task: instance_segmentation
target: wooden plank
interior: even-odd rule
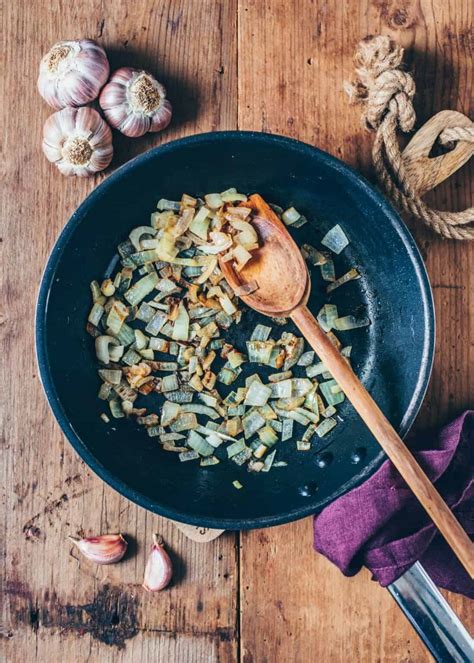
[[[20,1],[3,4],[3,34],[7,35],[1,109],[5,127],[3,160],[2,236],[2,367],[1,392],[2,490],[6,521],[2,559],[3,587],[2,652],[8,662],[39,661],[234,661],[237,656],[237,564],[234,535],[228,534],[207,545],[189,542],[174,526],[126,501],[87,470],[61,434],[44,400],[35,365],[33,332],[36,291],[47,254],[69,215],[104,176],[85,181],[64,179],[43,157],[40,147],[42,125],[50,111],[35,92],[39,57],[58,39],[87,36],[98,39],[110,52],[112,67],[127,65],[149,67],[167,86],[176,111],[171,127],[161,135],[149,135],[135,141],[116,135],[114,167],[153,146],[185,134],[236,127],[236,11],[235,2],[140,1],[105,3],[96,0],[68,3],[53,0],[47,3]],[[90,534],[122,530],[131,540],[131,553],[123,563],[103,570],[78,559],[65,537],[81,530]],[[161,531],[176,562],[176,579],[170,591],[148,596],[140,586],[152,532]]]
[[[472,86],[472,6],[464,0],[422,0],[416,4],[392,0],[337,2],[294,0],[290,9],[286,1],[239,0],[239,128],[284,134],[320,146],[371,177],[370,153],[371,137],[360,128],[360,108],[348,106],[342,86],[353,74],[352,58],[357,41],[368,34],[388,33],[410,49],[408,61],[416,67],[417,93],[416,106],[420,124],[437,111],[448,107],[469,114],[469,97]],[[244,663],[283,661],[409,661],[429,661],[428,654],[386,591],[370,581],[367,571],[351,579],[344,578],[331,564],[311,551],[311,520],[242,535],[241,560],[241,650]],[[473,310],[474,245],[444,241],[409,220],[426,262],[433,286],[439,327],[434,372],[427,398],[415,427],[420,428],[444,423],[470,403],[474,392],[473,359],[468,320]],[[429,201],[446,209],[464,209],[472,200],[472,162],[429,196]],[[455,610],[468,624],[468,600],[452,594],[448,598]]]

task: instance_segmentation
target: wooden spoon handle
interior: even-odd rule
[[[436,489],[392,426],[345,360],[323,331],[307,307],[303,305],[296,308],[291,314],[292,319],[330,372],[401,475],[423,506],[470,576],[474,578],[474,545]]]

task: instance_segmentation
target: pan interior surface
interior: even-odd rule
[[[195,195],[224,190],[232,186],[245,193],[259,192],[266,200],[285,207],[292,205],[310,221],[292,234],[297,243],[318,244],[328,229],[339,222],[351,242],[341,255],[334,257],[337,277],[355,265],[363,276],[327,295],[318,271],[312,271],[312,292],[308,307],[316,314],[326,301],[337,304],[340,314],[368,314],[371,326],[338,334],[343,345],[352,344],[352,366],[398,432],[406,433],[419,408],[429,379],[434,345],[434,324],[431,294],[423,263],[408,231],[385,200],[346,165],[313,147],[282,137],[242,132],[222,132],[185,138],[148,152],[119,169],[90,195],[71,218],[51,254],[40,290],[37,314],[37,352],[44,387],[57,421],[77,451],[95,472],[125,496],[152,511],[177,520],[212,527],[234,529],[261,527],[286,522],[315,512],[371,474],[384,458],[378,445],[347,400],[339,408],[340,423],[325,438],[314,438],[312,451],[296,452],[296,439],[279,444],[279,458],[288,461],[289,466],[254,475],[230,462],[202,469],[192,462],[180,464],[175,454],[165,452],[131,420],[119,420],[107,425],[98,416],[105,410],[97,395],[99,384],[93,341],[84,330],[91,304],[89,281],[105,277],[117,246],[135,226],[144,225],[161,197],[174,200],[184,192]],[[240,324],[229,331],[229,338],[242,350],[257,322],[273,325],[273,336],[279,336],[282,329],[254,311],[247,308]],[[257,372],[262,376],[274,371],[245,363],[243,377]],[[241,491],[232,486],[234,479],[244,484]]]

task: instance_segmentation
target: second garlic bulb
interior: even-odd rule
[[[82,106],[96,99],[102,87],[106,83],[110,70],[108,60],[104,49],[91,39],[82,39],[75,41],[62,41],[55,44],[41,60],[38,82],[38,88],[41,95],[49,105],[56,109]]]
[[[43,133],[43,150],[49,161],[53,162],[64,175],[74,175],[82,177],[86,177],[104,169],[108,166],[113,156],[112,135],[110,128],[96,110],[87,107],[77,108],[66,108],[51,115],[45,123]]]
[[[127,67],[123,67],[116,71],[102,91],[99,100],[100,105],[110,125],[129,137],[139,137],[148,132],[156,132],[162,130],[169,124],[172,114],[172,106],[166,98],[166,89],[153,76],[145,71]]]

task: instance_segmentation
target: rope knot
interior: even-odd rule
[[[386,115],[390,113],[397,118],[401,129],[406,133],[413,128],[416,118],[412,102],[415,92],[415,84],[411,75],[399,69],[403,61],[404,49],[387,36],[366,37],[360,42],[355,57],[357,79],[353,83],[346,86],[346,90],[352,100],[364,103],[366,107],[363,118],[367,128],[373,130],[377,129]]]

